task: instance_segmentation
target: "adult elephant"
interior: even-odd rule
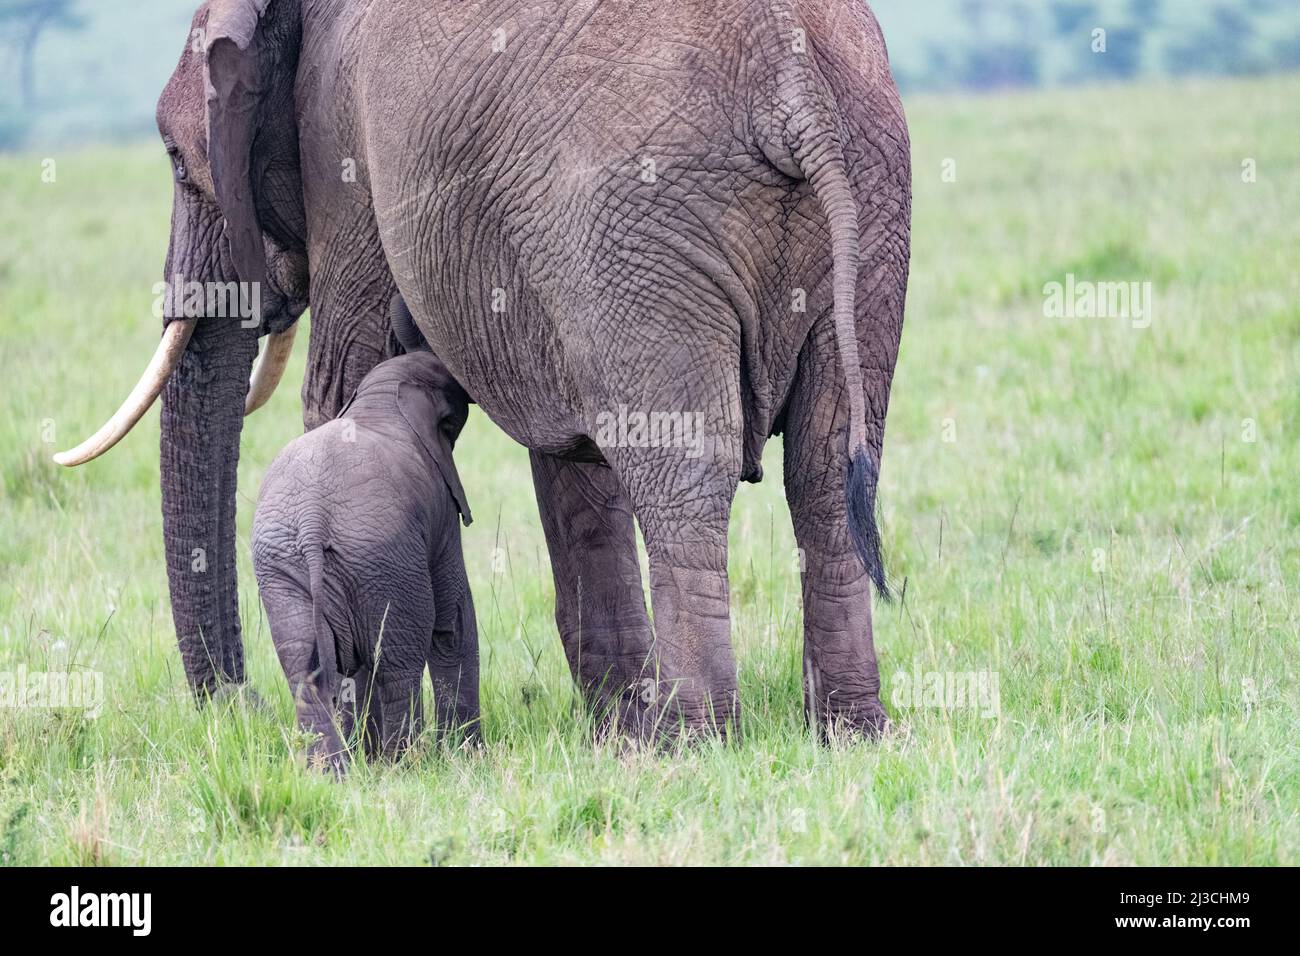
[[[766,438],[785,433],[785,486],[803,562],[806,708],[814,721],[877,733],[885,721],[871,631],[869,578],[885,590],[873,509],[884,422],[901,329],[909,258],[910,166],[907,130],[878,27],[866,6],[849,0],[522,2],[211,0],[197,10],[189,43],[159,103],[158,122],[176,171],[168,278],[260,284],[262,325],[168,314],[163,341],[140,386],[105,429],[61,460],[77,464],[110,446],[161,390],[164,530],[174,619],[190,685],[202,693],[244,678],[234,563],[235,475],[242,415],[274,387],[296,318],[311,300],[313,323],[303,404],[308,429],[332,417],[384,350],[383,311],[396,282],[429,342],[482,409],[529,452],[556,583],[556,618],[572,671],[587,697],[642,734],[650,725],[725,728],[739,715],[729,625],[726,526],[738,481],[759,479]],[[656,420],[695,423],[701,440],[681,443],[624,423]],[[641,525],[650,561],[653,632],[642,595],[632,516]],[[248,387],[259,332],[273,337]]]

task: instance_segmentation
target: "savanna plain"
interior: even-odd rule
[[[908,101],[915,179],[912,280],[887,433],[880,495],[887,566],[904,597],[874,613],[891,733],[879,742],[816,741],[801,719],[799,566],[780,484],[780,439],[769,443],[764,483],[740,488],[733,514],[729,570],[744,710],[743,740],[648,754],[597,741],[575,696],[552,619],[552,586],[525,454],[476,410],[456,451],[477,520],[464,537],[483,645],[484,747],[444,753],[427,737],[398,765],[359,766],[341,783],[308,771],[247,558],[248,531],[263,472],[301,426],[298,398],[305,339],[275,400],[246,422],[239,481],[241,603],[251,683],[269,706],[259,711],[236,698],[195,709],[175,649],[161,549],[156,410],[109,456],[70,472],[49,459],[97,427],[136,380],[159,335],[151,307],[166,247],[171,185],[166,157],[157,142],[0,156],[0,672],[90,669],[103,675],[100,713],[0,707],[0,861],[11,864],[1282,864],[1300,860],[1300,754],[1297,743],[1300,590],[1300,76],[1281,78]],[[1075,280],[1151,282],[1152,320],[1046,317],[1044,284]],[[998,707],[945,706],[903,693],[920,676],[995,678]]]

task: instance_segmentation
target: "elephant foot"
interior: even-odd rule
[[[594,716],[594,735],[596,742],[634,749],[653,743],[657,739],[656,725],[657,721],[654,709],[641,700],[639,689],[633,687],[623,694],[613,698],[604,698],[586,702]]]
[[[892,721],[882,702],[876,696],[859,702],[831,704],[819,712],[817,722],[820,740],[825,743],[835,739],[849,740],[862,739],[873,741],[881,739],[892,728]]]
[[[326,736],[318,736],[308,749],[307,758],[307,765],[310,770],[327,775],[335,779],[342,779],[347,773],[349,761],[349,755],[346,748],[338,748],[331,746]]]
[[[719,687],[706,697],[692,695],[688,698],[670,696],[657,715],[654,730],[657,743],[665,747],[691,746],[706,742],[738,742],[741,737],[740,723],[741,715],[738,691],[735,687]]]
[[[694,692],[687,698],[671,688],[675,682],[640,676],[620,693],[584,693],[584,705],[593,716],[593,732],[597,743],[639,748],[657,749],[674,746],[681,742],[738,738],[740,713],[738,694],[735,687],[721,686],[706,697]]]
[[[272,710],[262,697],[246,682],[222,680],[211,691],[199,694],[198,701],[200,708],[206,704],[228,704],[241,707],[249,711],[269,716],[272,714]]]
[[[471,714],[463,714],[450,719],[440,720],[435,733],[436,746],[444,753],[461,752],[474,752],[483,748],[481,716],[475,712]]]

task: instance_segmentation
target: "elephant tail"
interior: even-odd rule
[[[311,597],[314,638],[316,642],[320,671],[317,687],[325,699],[332,699],[335,693],[334,685],[338,673],[337,654],[334,638],[325,619],[324,550],[317,540],[305,544],[302,550],[308,573],[309,589]]]
[[[883,565],[880,536],[876,518],[878,467],[868,443],[866,431],[865,391],[859,358],[856,324],[856,289],[860,252],[857,208],[850,189],[842,155],[838,148],[838,136],[832,156],[813,166],[807,176],[830,224],[833,286],[833,321],[837,347],[849,402],[849,425],[847,441],[846,507],[850,540],[883,601],[890,602],[891,596]]]
[[[856,325],[856,290],[860,256],[858,212],[850,187],[838,138],[833,129],[828,136],[830,147],[820,160],[812,160],[807,168],[801,164],[830,224],[833,286],[833,322],[837,347],[849,402],[849,424],[847,442],[846,506],[849,536],[856,551],[882,599],[888,603],[891,597],[881,555],[881,542],[876,517],[878,469],[867,440],[864,384],[859,359]]]
[[[839,113],[830,90],[807,56],[778,56],[781,68],[775,71],[776,91],[768,138],[777,141],[762,144],[763,151],[780,169],[808,182],[828,221],[831,241],[834,333],[849,405],[847,445],[846,503],[849,535],[853,546],[883,601],[891,598],[881,555],[881,541],[875,515],[879,465],[869,446],[866,424],[865,388],[859,358],[856,318],[856,293],[861,251],[858,208],[850,183],[842,140]]]

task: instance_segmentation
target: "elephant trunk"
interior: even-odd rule
[[[241,431],[250,370],[257,351],[257,330],[242,328],[238,319],[198,319],[189,347],[162,393],[160,462],[164,539],[172,612],[184,668],[192,690],[200,697],[213,694],[225,682],[241,683],[245,677],[237,592],[235,539],[236,485]]]

